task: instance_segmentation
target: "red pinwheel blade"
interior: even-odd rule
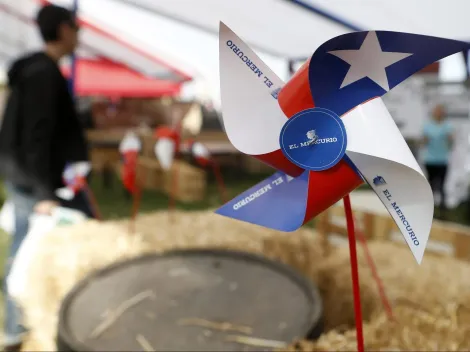
[[[329,170],[322,172],[315,172],[305,171],[301,176],[294,178],[279,172],[256,185],[230,201],[218,209],[215,213],[243,221],[286,232],[294,231],[343,197],[363,182],[352,168],[346,163],[342,163]],[[344,177],[357,180],[355,184],[351,184],[342,182]]]

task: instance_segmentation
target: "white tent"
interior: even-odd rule
[[[105,57],[125,64],[132,68],[151,76],[178,81],[188,80],[190,76],[166,63],[153,53],[143,50],[139,46],[124,40],[114,33],[85,20],[82,24],[81,43],[77,54],[86,57]],[[2,25],[0,31],[0,65],[6,68],[12,59],[26,51],[39,49],[41,42],[33,20],[38,7],[38,2],[33,0],[19,0],[15,2],[8,0],[0,0],[0,21]]]
[[[470,2],[466,0],[429,1],[425,0],[370,0],[290,0],[290,2],[301,4],[313,11],[323,10],[328,12],[334,19],[350,23],[360,30],[385,30],[406,32],[462,40],[470,40],[470,23],[467,18],[470,11]]]
[[[162,65],[156,58],[195,78],[192,94],[203,95],[219,101],[218,66],[218,21],[223,21],[252,46],[275,72],[283,79],[289,79],[287,59],[304,59],[310,56],[317,47],[330,38],[354,30],[378,29],[404,31],[466,40],[470,35],[470,23],[466,18],[470,8],[470,0],[435,1],[431,3],[425,0],[240,0],[233,1],[224,0],[79,0],[79,13],[81,18],[90,25],[83,35],[84,48],[91,46],[102,54],[120,60],[145,73],[158,76],[170,74],[167,65]],[[0,0],[1,4],[7,5],[31,18],[39,0]],[[74,0],[51,0],[54,3],[71,7]],[[106,39],[94,33],[92,29],[107,33]],[[11,25],[5,25],[1,17],[3,30],[12,32]],[[129,50],[129,45],[138,50]]]
[[[218,102],[218,40],[217,36],[219,19],[225,21],[254,47],[279,76],[288,79],[287,58],[307,58],[314,49],[326,39],[344,32],[346,28],[322,17],[312,14],[299,7],[280,0],[262,0],[252,1],[242,0],[234,2],[218,1],[183,1],[179,0],[163,1],[150,1],[146,4],[158,5],[170,11],[160,14],[138,6],[138,2],[133,3],[113,0],[79,0],[79,15],[86,22],[122,40],[175,66],[195,79],[196,94],[204,93]],[[40,1],[24,0],[14,2],[10,0],[0,0],[3,5],[11,7],[31,19]],[[101,50],[111,50],[111,43],[99,43],[90,34],[83,33],[83,45],[94,44]],[[107,54],[118,58],[135,67],[135,60],[116,51],[114,54],[109,52]],[[175,19],[171,14],[174,9],[185,9],[183,20]],[[183,23],[185,16],[195,18],[201,26]],[[53,0],[54,3],[71,7],[73,0]],[[315,34],[308,29],[318,27],[323,28]],[[145,73],[149,73],[148,65],[141,65],[146,67]],[[17,35],[26,35],[24,30]],[[5,29],[14,27],[10,24]],[[39,43],[36,38],[33,43]]]

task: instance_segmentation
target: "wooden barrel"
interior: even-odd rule
[[[111,265],[90,275],[76,285],[63,301],[60,309],[57,345],[59,351],[265,351],[274,349],[246,344],[245,340],[289,342],[298,338],[317,337],[322,333],[322,302],[317,289],[311,282],[286,265],[253,254],[224,250],[200,250],[196,249],[146,255]]]

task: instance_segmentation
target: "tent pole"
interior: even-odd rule
[[[468,79],[470,75],[470,71],[469,60],[470,51],[466,50],[467,51],[463,51],[462,53],[464,60],[465,65],[466,79]]]
[[[351,30],[356,31],[361,31],[364,30],[355,25],[335,15],[313,5],[302,0],[284,0],[286,1],[299,6],[303,8],[308,11],[315,13],[331,21],[341,25]]]
[[[71,59],[71,68],[70,75],[68,83],[69,83],[69,89],[70,93],[72,96],[72,98],[75,98],[75,88],[76,72],[76,54],[72,52]],[[75,18],[79,17],[78,16],[78,12],[79,0],[73,0],[73,3],[72,12]]]
[[[296,61],[291,59],[289,60],[288,61],[288,68],[290,77],[292,77],[294,75],[295,71],[294,66],[295,62]]]

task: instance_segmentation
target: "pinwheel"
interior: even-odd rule
[[[138,156],[141,150],[142,146],[141,142],[137,135],[130,130],[124,137],[120,144],[119,149],[123,159],[122,178],[123,185],[126,189],[133,197],[133,205],[131,213],[130,231],[134,233],[135,225],[135,219],[140,205],[141,195],[141,188],[137,181],[137,168]]]
[[[193,139],[189,139],[185,143],[189,151],[191,156],[193,157],[197,164],[204,167],[209,165],[214,162],[213,161],[212,157],[207,147],[202,143]]]
[[[122,178],[124,187],[132,194],[136,194],[138,191],[138,186],[136,180],[136,172],[137,166],[138,156],[141,150],[142,146],[141,142],[138,136],[132,131],[129,131],[124,137],[119,146],[119,150],[122,156],[123,165],[122,172]]]
[[[66,201],[72,201],[75,196],[78,192],[83,192],[86,194],[95,217],[101,220],[101,214],[96,200],[92,192],[88,186],[86,178],[91,170],[91,166],[89,162],[82,161],[80,162],[68,163],[64,169],[62,176],[65,187],[56,190],[56,195],[60,198]]]
[[[177,167],[173,166],[173,161],[178,155],[180,150],[181,136],[181,120],[176,124],[176,128],[173,128],[165,126],[160,127],[155,130],[155,136],[157,139],[154,149],[156,157],[164,171],[168,171],[172,170],[172,181],[171,190],[169,196],[169,209],[171,213],[175,206],[175,198],[178,185],[177,182]]]
[[[222,202],[226,202],[226,191],[225,186],[220,168],[218,164],[214,159],[210,153],[207,147],[201,142],[190,139],[185,142],[189,151],[191,156],[193,157],[197,164],[203,167],[211,166],[218,186],[219,190],[220,197]]]
[[[469,45],[464,42],[406,33],[382,31],[357,32],[338,36],[322,44],[286,85],[270,70],[248,46],[226,26],[221,23],[219,40],[221,93],[224,127],[231,142],[239,151],[253,156],[280,171],[238,196],[217,210],[218,214],[282,231],[293,231],[338,201],[344,199],[348,227],[358,343],[358,350],[363,351],[362,324],[353,219],[348,194],[363,183],[368,183],[392,216],[418,263],[422,261],[433,218],[433,196],[430,186],[380,97],[413,74],[430,64],[445,57],[468,49]]]
[[[178,153],[179,153],[181,136],[179,124],[176,128],[173,128],[165,126],[160,127],[156,129],[154,134],[157,139],[154,149],[155,154],[162,168],[167,171],[170,170],[174,160]]]

